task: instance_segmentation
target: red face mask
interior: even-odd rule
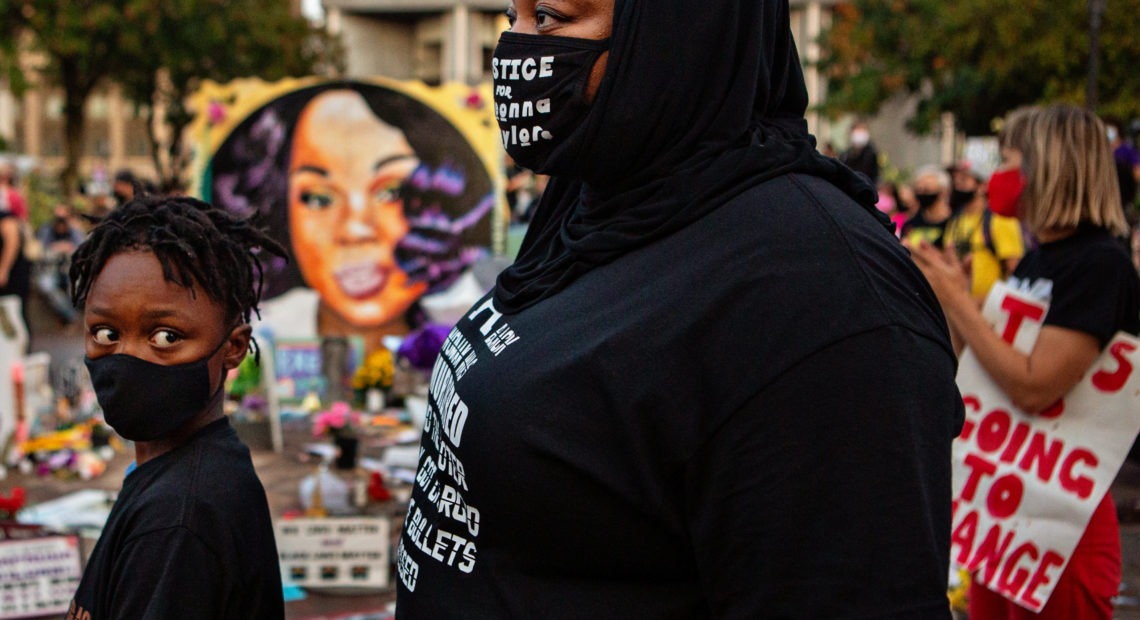
[[[1026,185],[1026,181],[1019,168],[1014,168],[995,172],[991,175],[988,185],[988,196],[990,210],[996,214],[1008,217],[1017,217],[1020,197]]]

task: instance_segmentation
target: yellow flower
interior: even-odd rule
[[[388,388],[392,386],[394,378],[394,360],[391,351],[383,347],[365,357],[364,363],[357,368],[352,379],[352,385],[354,389],[361,390],[372,388]]]

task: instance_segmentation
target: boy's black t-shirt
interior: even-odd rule
[[[284,617],[283,591],[272,523],[264,489],[254,470],[248,448],[241,442],[225,417],[200,430],[189,442],[138,467],[128,476],[90,558],[74,598],[68,618],[96,620],[134,618],[162,619],[279,619]]]
[[[828,617],[949,618],[946,596],[950,517],[950,446],[962,423],[962,403],[954,382],[956,363],[936,299],[902,247],[874,218],[834,187],[814,177],[793,175],[763,183],[670,236],[589,271],[564,290],[514,315],[500,315],[489,296],[470,310],[451,333],[433,371],[419,470],[396,556],[399,618],[687,618]]]
[[[1011,279],[1013,287],[1039,300],[1049,302],[1049,309],[1044,324],[1080,331],[1095,336],[1102,347],[1119,331],[1140,334],[1140,279],[1122,242],[1105,229],[1083,225],[1073,235],[1057,241],[1043,244],[1027,253],[1019,263]]]

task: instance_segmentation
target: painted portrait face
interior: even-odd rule
[[[350,90],[331,90],[318,95],[307,104],[296,124],[289,169],[288,216],[294,255],[304,280],[321,295],[322,302],[350,323],[362,327],[378,327],[398,319],[426,291],[427,283],[409,283],[407,274],[398,267],[394,253],[397,243],[410,231],[398,189],[420,162],[401,131],[376,117],[360,94]]]

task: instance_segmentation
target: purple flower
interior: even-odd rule
[[[451,329],[449,326],[438,324],[428,324],[418,330],[412,332],[403,341],[397,352],[397,356],[408,360],[412,367],[425,372],[430,372]]]

